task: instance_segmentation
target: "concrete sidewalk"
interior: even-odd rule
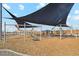
[[[0,56],[30,56],[25,54],[20,53],[7,49],[0,49]]]

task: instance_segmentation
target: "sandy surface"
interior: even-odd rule
[[[59,38],[55,37],[50,38],[46,37],[43,37],[42,40],[38,41],[34,41],[33,42],[32,37],[28,36],[27,35],[25,41],[23,36],[11,36],[13,37],[9,37],[6,41],[4,48],[11,49],[11,50],[26,54],[30,55],[34,55],[34,56],[38,55],[43,56],[73,56],[71,55],[75,56],[78,55],[79,57],[79,37],[78,39],[72,38],[63,38],[61,41]]]

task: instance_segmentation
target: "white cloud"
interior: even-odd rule
[[[68,21],[67,24],[68,26],[72,26],[71,25]]]
[[[69,14],[67,18],[69,19],[73,16],[70,15]]]
[[[19,7],[20,10],[24,10],[24,5],[20,4]]]
[[[16,16],[18,15],[16,13],[12,13]]]
[[[47,5],[49,3],[39,3],[36,8],[37,9],[39,9]]]
[[[79,10],[75,10],[74,14],[75,12],[75,14],[79,14]]]
[[[79,15],[75,15],[73,18],[76,20],[79,20]]]
[[[7,9],[11,9],[11,7],[7,4],[3,4],[3,8],[4,7]]]
[[[78,20],[79,20],[79,15],[70,15],[66,18],[68,19],[70,19],[73,20],[71,19]]]

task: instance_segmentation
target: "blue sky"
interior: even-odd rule
[[[36,11],[37,10],[43,7],[48,3],[6,3],[2,5],[9,10],[9,11],[18,17],[24,16]],[[79,25],[79,3],[75,3],[71,11],[70,11],[69,15],[68,14],[67,23],[68,25],[73,25],[74,28],[75,28],[75,25],[77,25],[78,24]],[[4,19],[4,18],[2,18],[2,20],[4,25],[4,22],[6,22],[7,24],[16,24],[16,22],[14,20],[11,20],[11,19]],[[3,17],[12,17],[4,9],[2,9],[2,15]],[[42,25],[42,29],[46,30],[46,29],[51,29],[52,27],[51,26]],[[7,26],[7,31],[11,31],[16,29],[14,26],[12,29],[10,26]],[[35,25],[35,24],[32,24]],[[74,24],[76,24],[74,25]],[[4,29],[4,27],[3,28]],[[78,28],[78,27],[77,28]],[[10,28],[10,29],[9,29]]]

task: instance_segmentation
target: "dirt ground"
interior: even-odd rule
[[[39,41],[35,41],[31,39],[33,38],[29,36],[28,35],[24,41],[24,37],[22,36],[11,36],[13,37],[9,37],[8,40],[7,38],[4,46],[4,48],[11,49],[11,50],[26,54],[36,56],[77,56],[78,55],[79,57],[79,39],[71,38],[65,38],[61,40],[59,38],[55,37],[49,37],[51,38],[45,37],[43,38]]]

